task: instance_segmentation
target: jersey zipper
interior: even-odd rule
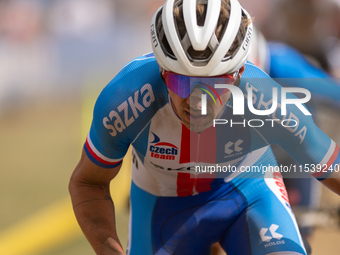
[[[197,162],[194,164],[199,164],[199,156],[200,140],[200,133],[198,133],[197,149],[197,153],[196,156]],[[195,177],[195,181],[194,183],[193,190],[192,194],[195,195],[199,194],[196,190],[197,177],[198,173],[195,171],[194,173]]]

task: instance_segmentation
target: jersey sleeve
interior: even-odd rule
[[[123,68],[117,75],[103,90],[99,96],[94,107],[92,124],[85,143],[84,148],[87,155],[92,162],[101,167],[108,168],[113,168],[121,164],[122,160],[131,144],[158,110],[160,108],[167,103],[167,96],[166,88],[160,77],[158,65],[153,55],[149,54],[135,59],[123,67]]]
[[[116,110],[120,103],[118,99],[120,95],[119,89],[113,89],[109,86],[102,91],[96,102],[93,113],[93,118],[90,130],[87,136],[84,146],[85,151],[90,160],[97,165],[104,168],[113,168],[121,164],[122,160],[128,149],[130,143],[128,137],[121,132],[118,132],[117,129],[123,129],[125,125],[123,121]],[[110,96],[111,93],[116,94],[118,98]],[[114,104],[115,101],[117,105]]]
[[[311,174],[318,179],[324,179],[328,177],[340,163],[340,159],[339,148],[334,141],[321,131],[315,124],[311,116],[302,110],[307,109],[302,103],[300,107],[294,104],[287,104],[286,108],[287,110],[286,115],[281,115],[282,107],[281,97],[283,88],[266,74],[258,68],[252,65],[248,65],[248,70],[242,77],[242,83],[240,87],[243,91],[245,95],[250,87],[252,91],[252,103],[255,109],[260,110],[266,110],[271,109],[273,102],[273,88],[277,88],[277,107],[275,111],[266,115],[256,115],[248,109],[245,113],[246,120],[257,119],[261,119],[265,125],[255,128],[256,130],[268,144],[277,144],[284,148],[301,166],[300,170]],[[285,98],[292,99],[298,99],[291,93],[287,93]]]

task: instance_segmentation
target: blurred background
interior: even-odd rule
[[[104,87],[127,62],[140,55],[152,51],[149,39],[149,27],[152,15],[164,1],[156,0],[0,0],[0,204],[0,255],[74,255],[95,254],[80,230],[73,215],[67,187],[70,176],[80,157],[81,150],[91,122],[91,115],[96,98]],[[340,0],[242,0],[241,4],[249,11],[255,23],[267,39],[282,41],[295,47],[311,58],[322,68],[335,76],[340,77]],[[338,254],[337,242],[340,238],[339,224],[334,218],[340,199],[327,190],[322,189],[319,219],[311,241],[315,254]],[[113,197],[116,202],[118,231],[124,246],[127,241],[129,172],[130,158],[124,160],[124,167],[112,184]],[[317,114],[322,121],[321,128],[339,144],[339,109],[322,106]]]

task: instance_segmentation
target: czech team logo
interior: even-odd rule
[[[174,145],[171,143],[165,142],[161,142],[159,137],[155,134],[152,131],[151,133],[153,134],[154,138],[154,140],[152,141],[150,146],[149,149],[151,153],[151,157],[160,159],[169,160],[175,160],[175,155],[179,154],[178,153],[178,147]]]

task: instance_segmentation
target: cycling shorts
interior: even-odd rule
[[[215,189],[192,196],[184,197],[161,197],[155,196],[141,189],[132,182],[130,200],[131,198],[131,207],[128,250],[127,255],[148,255],[152,254],[163,255],[173,254],[180,255],[208,255],[212,244],[219,242],[228,255],[243,255],[306,254],[293,212],[290,207],[283,181],[280,173],[269,173],[265,175],[254,175],[249,178],[241,178],[250,175],[245,173],[236,178],[229,181],[223,179],[219,179],[220,185],[215,185]]]

